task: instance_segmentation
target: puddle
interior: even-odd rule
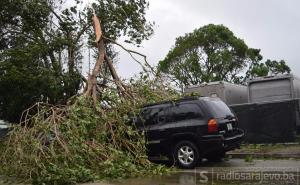
[[[216,163],[207,162],[203,162],[200,166],[193,170],[183,170],[175,172],[169,175],[159,176],[149,178],[137,179],[132,179],[126,180],[119,182],[113,184],[115,185],[200,185],[204,184],[219,185],[250,185],[254,184],[267,185],[300,185],[300,162],[291,160],[255,160],[251,163],[245,162],[244,160],[234,159],[229,160]]]
[[[243,160],[237,159],[231,159],[231,160],[214,163],[204,161],[200,166],[192,170],[179,170],[168,175],[150,177],[146,178],[139,178],[123,180],[117,182],[97,183],[87,183],[83,185],[207,185],[251,185],[255,184],[264,185],[300,185],[300,161],[290,160],[255,160],[251,163],[248,163]],[[0,185],[3,185],[1,181],[0,179]]]
[[[251,185],[255,184],[266,185],[300,185],[297,179],[291,179],[286,181],[285,179],[277,180],[262,180],[259,178],[264,178],[263,176],[259,177],[259,176],[255,177],[254,175],[248,174],[251,175],[247,178],[252,178],[251,180],[249,179],[247,181],[245,176],[243,180],[239,180],[244,177],[238,176],[229,176],[229,173],[219,174],[214,174],[197,172],[195,173],[187,172],[189,173],[181,172],[179,173],[175,173],[171,175],[142,179],[132,179],[121,181],[123,182],[114,183],[114,185],[201,185],[205,184],[220,185]]]

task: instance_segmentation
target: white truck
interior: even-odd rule
[[[278,101],[296,99],[300,98],[300,79],[293,75],[282,75],[278,76],[271,76],[263,77],[252,79],[248,81],[248,99],[249,103],[256,103],[265,102]]]
[[[218,97],[222,100],[228,105],[239,104],[247,103],[248,99],[247,86],[230,83],[222,81],[217,81],[215,82],[205,83],[200,85],[187,87],[184,91],[184,94],[188,95],[186,94],[196,93],[202,96],[214,97]]]
[[[298,101],[297,107],[295,107],[296,125],[298,133],[300,133],[300,79],[294,75],[290,74],[286,74],[288,75],[272,76],[262,77],[249,80],[248,83],[248,99],[249,103],[264,103],[280,101],[286,101],[293,100]]]

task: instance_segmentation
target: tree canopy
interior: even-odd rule
[[[252,77],[260,77],[270,75],[287,74],[289,74],[291,71],[290,67],[288,66],[284,60],[277,61],[268,59],[265,63],[260,63],[253,66],[251,70],[250,68],[248,72]]]
[[[158,70],[171,78],[182,88],[188,85],[197,85],[205,82],[218,81],[225,81],[238,83],[242,83],[245,79],[251,75],[256,75],[259,66],[263,57],[260,55],[260,50],[248,47],[243,40],[235,36],[233,32],[223,25],[215,25],[211,24],[195,30],[194,31],[176,39],[175,45],[169,52],[165,58],[159,62]],[[283,69],[279,72],[285,72],[286,67],[280,67]],[[268,64],[261,64],[269,67],[271,66]],[[279,68],[273,67],[271,68],[275,70]],[[251,69],[252,73],[247,70]]]
[[[0,83],[1,87],[0,98],[0,114],[1,118],[11,121],[18,121],[20,114],[24,109],[37,101],[46,101],[53,104],[61,103],[65,103],[68,98],[77,94],[81,87],[81,73],[84,48],[89,47],[96,48],[94,36],[92,34],[93,29],[91,17],[92,11],[86,7],[84,8],[83,0],[77,0],[65,2],[58,0],[34,0],[30,1],[22,0],[2,0],[0,4],[1,9],[0,14]],[[104,36],[113,40],[123,37],[128,42],[138,45],[144,40],[149,38],[153,32],[151,23],[146,20],[145,15],[148,6],[148,2],[144,0],[134,0],[130,1],[120,0],[98,0],[93,6],[97,14],[101,17]],[[115,54],[112,47],[108,41],[106,45],[110,50],[109,54]]]

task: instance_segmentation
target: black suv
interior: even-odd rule
[[[170,160],[174,162],[181,168],[194,168],[197,163],[203,158],[207,158],[209,160],[217,160],[223,158],[226,151],[232,150],[238,148],[244,136],[244,132],[242,130],[237,128],[238,121],[236,117],[229,107],[224,102],[217,98],[203,97],[187,97],[179,100],[159,103],[146,106],[142,108],[140,117],[135,123],[139,129],[146,132],[148,154],[150,158],[154,156],[168,156]]]

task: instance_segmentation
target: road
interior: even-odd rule
[[[159,176],[144,178],[138,178],[112,182],[87,183],[82,185],[207,185],[250,185],[254,184],[267,185],[300,185],[300,160],[254,160],[246,163],[244,159],[230,159],[219,162],[213,162],[203,161],[196,169],[190,170],[177,170],[168,175]],[[0,181],[0,185],[4,185],[5,183]]]
[[[152,177],[153,178],[145,178],[124,180],[119,182],[114,182],[109,184],[116,185],[199,185],[203,184],[224,185],[239,185],[237,184],[246,185],[254,184],[267,185],[284,185],[288,184],[293,185],[300,185],[300,160],[254,160],[250,162],[246,162],[242,159],[230,159],[230,160],[219,162],[203,162],[200,166],[193,170],[179,170],[169,175]],[[92,183],[84,185],[109,185],[104,183]]]

